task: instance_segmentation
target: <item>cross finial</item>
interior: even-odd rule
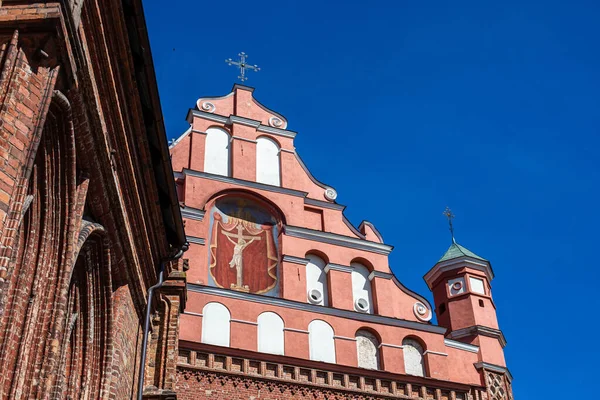
[[[256,65],[250,65],[246,63],[246,59],[248,56],[243,51],[237,55],[241,58],[238,62],[230,58],[224,61],[230,65],[234,65],[240,68],[240,75],[237,77],[243,82],[248,79],[245,75],[245,71],[248,69],[258,72],[261,69]]]
[[[456,242],[455,240],[453,226],[452,220],[455,218],[455,215],[454,215],[449,207],[446,207],[445,211],[442,213],[447,217],[449,224],[449,229],[451,233],[452,238],[452,242],[455,243]]]

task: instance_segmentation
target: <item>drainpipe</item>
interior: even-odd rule
[[[160,262],[160,268],[158,277],[158,281],[156,284],[149,288],[145,317],[141,360],[138,379],[138,394],[137,399],[142,400],[144,384],[145,363],[146,363],[148,337],[150,329],[150,320],[152,300],[154,291],[162,286],[164,282],[164,271],[167,263],[179,259],[188,248],[190,244],[186,243],[178,249],[175,255],[164,258]]]

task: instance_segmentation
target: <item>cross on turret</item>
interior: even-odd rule
[[[455,218],[455,215],[454,215],[449,207],[446,207],[445,211],[442,213],[447,217],[449,224],[449,229],[451,233],[452,238],[452,242],[455,243],[456,242],[455,240],[453,226],[452,220]]]

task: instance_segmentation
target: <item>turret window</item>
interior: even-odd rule
[[[446,306],[445,303],[441,303],[438,308],[439,312],[439,316],[440,315],[444,314],[446,310]]]
[[[481,294],[485,294],[484,285],[484,280],[472,277],[471,277],[470,276],[469,281],[471,292]]]

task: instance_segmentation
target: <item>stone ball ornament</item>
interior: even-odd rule
[[[430,311],[427,306],[420,302],[416,302],[413,306],[413,311],[415,316],[421,321],[426,322],[430,321],[432,317],[432,313]]]

